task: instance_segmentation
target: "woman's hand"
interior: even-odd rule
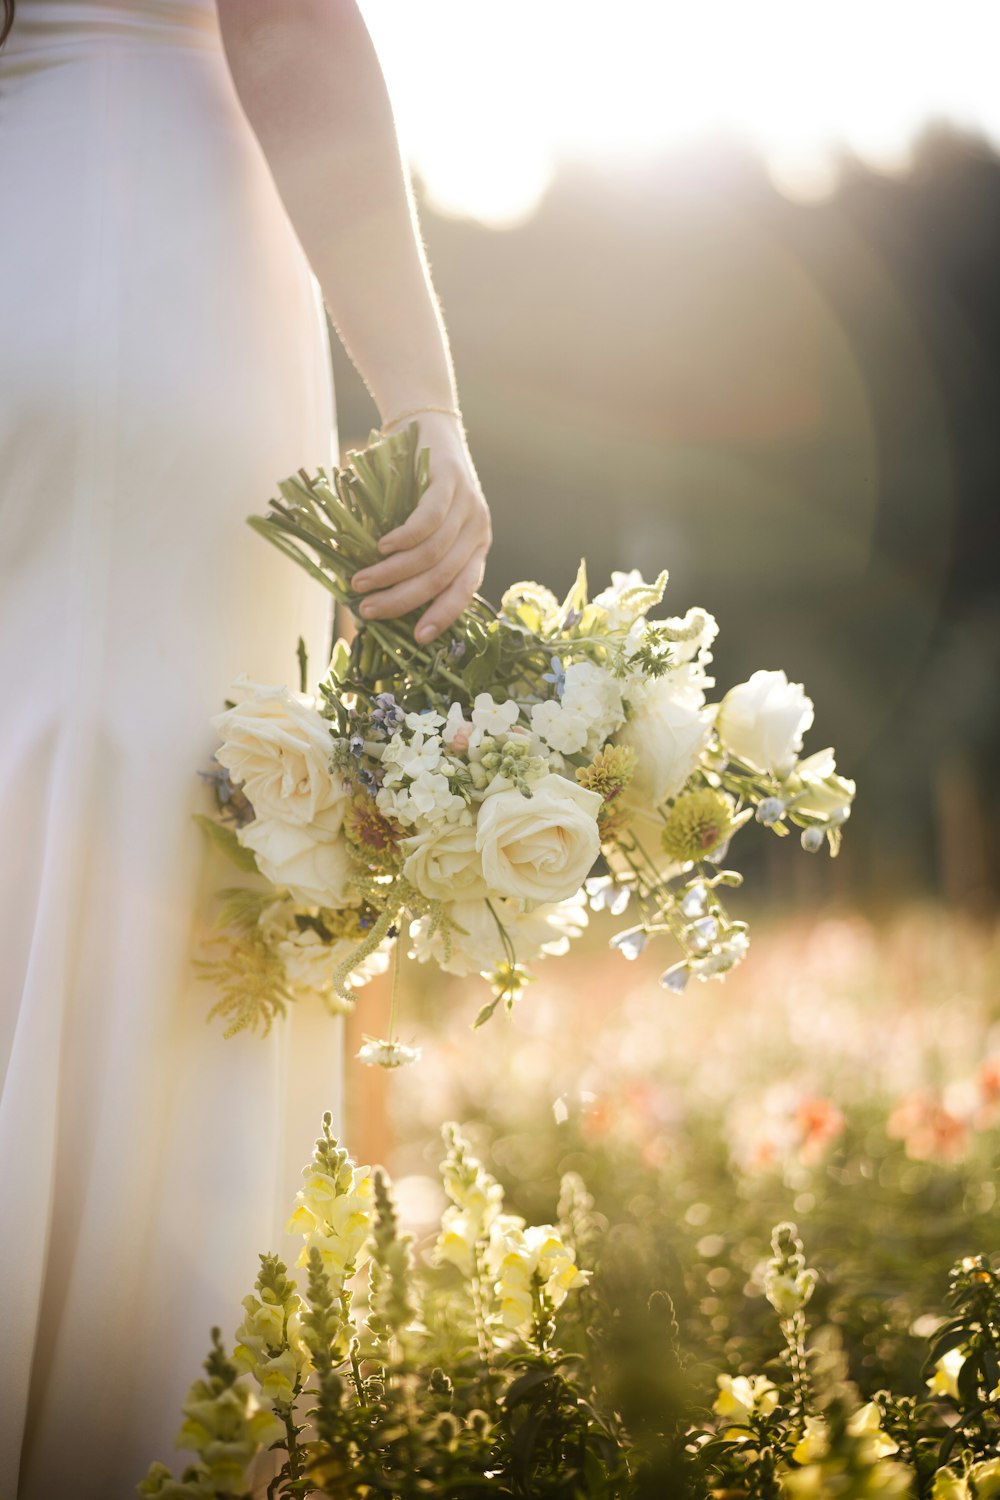
[[[355,590],[366,595],[359,612],[364,620],[398,617],[430,601],[415,627],[415,638],[423,644],[434,639],[462,614],[482,582],[486,557],[492,538],[489,512],[461,428],[455,417],[429,413],[419,417],[420,444],[430,449],[430,483],[409,520],[380,540],[379,547],[386,560],[362,569],[351,581]]]

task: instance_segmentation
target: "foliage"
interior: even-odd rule
[[[138,1489],[144,1500],[236,1500],[249,1494],[253,1461],[268,1448],[274,1456],[269,1500],[316,1494],[347,1500],[373,1495],[465,1497],[479,1495],[646,1500],[659,1495],[797,1500],[910,1496],[917,1500],[982,1500],[1000,1492],[998,1385],[1000,1381],[1000,1274],[986,1256],[964,1256],[949,1273],[947,1321],[934,1320],[916,1388],[863,1395],[851,1378],[840,1329],[830,1321],[811,1327],[806,1308],[824,1318],[822,1273],[808,1264],[795,1224],[779,1223],[758,1276],[767,1306],[758,1357],[748,1363],[733,1339],[717,1363],[707,1363],[706,1307],[682,1317],[667,1291],[649,1291],[649,1265],[610,1231],[578,1175],[565,1175],[556,1225],[530,1226],[506,1209],[503,1192],[454,1126],[447,1126],[441,1176],[447,1201],[433,1248],[419,1254],[400,1224],[386,1176],[355,1165],[332,1137],[328,1115],[289,1227],[303,1234],[304,1297],[277,1256],[265,1255],[230,1356],[215,1329],[205,1375],[192,1386],[177,1442],[197,1455],[178,1481],[156,1463]]]

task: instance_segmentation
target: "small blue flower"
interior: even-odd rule
[[[705,952],[718,938],[718,923],[716,917],[706,916],[695,922],[689,930],[687,935],[690,946],[698,952]]]
[[[756,819],[765,826],[771,826],[782,818],[785,812],[785,804],[777,797],[766,797],[758,805],[756,811]]]
[[[575,628],[580,622],[583,616],[583,611],[574,609],[569,611],[565,619],[564,628],[569,629]]]
[[[690,978],[690,970],[686,962],[682,961],[671,967],[660,976],[659,982],[662,987],[674,993],[682,993]]]
[[[585,882],[585,887],[592,910],[597,911],[604,909],[614,916],[619,916],[626,910],[630,897],[629,887],[616,883],[611,877],[590,877]]]
[[[397,704],[393,694],[384,692],[377,695],[375,701],[377,706],[373,711],[371,717],[373,722],[379,724],[389,732],[403,722],[405,715],[403,709]]]
[[[551,672],[542,674],[542,680],[553,684],[555,691],[555,696],[561,698],[565,688],[565,670],[560,658],[554,655],[550,658]]]
[[[359,758],[364,754],[365,746],[365,741],[363,736],[359,734],[351,735],[349,742],[349,746],[351,754]]]
[[[701,884],[694,884],[684,894],[679,904],[681,911],[685,918],[690,919],[702,917],[705,913],[708,896],[706,887]]]
[[[647,935],[641,927],[636,927],[615,935],[611,940],[611,946],[619,951],[629,961],[635,960],[643,950],[647,941]]]
[[[811,826],[803,829],[800,840],[802,848],[808,852],[817,853],[822,847],[825,835],[823,829],[817,826]]]

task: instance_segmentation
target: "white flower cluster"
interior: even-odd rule
[[[380,750],[383,779],[375,800],[381,812],[387,817],[404,826],[435,826],[456,821],[466,812],[466,800],[453,789],[462,772],[461,763],[448,755],[440,730],[449,722],[439,714],[430,712],[423,714],[408,714],[405,719],[406,733],[396,732]]]
[[[625,721],[623,686],[608,670],[588,660],[571,663],[559,676],[560,690],[557,697],[546,699],[530,708],[530,720],[533,733],[548,748],[564,755],[584,754],[592,756]]]
[[[409,714],[378,752],[382,779],[374,800],[381,814],[410,830],[400,843],[403,876],[422,897],[442,908],[413,920],[410,929],[414,957],[434,961],[447,971],[461,975],[497,971],[515,953],[518,962],[564,951],[586,924],[586,908],[579,890],[600,849],[597,819],[601,797],[549,768],[544,746],[521,719],[519,704],[483,693],[476,696],[468,720],[457,703],[446,714]]]

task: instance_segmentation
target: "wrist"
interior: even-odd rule
[[[412,405],[403,409],[395,409],[383,418],[380,429],[383,433],[396,429],[407,424],[411,421],[429,418],[438,418],[455,422],[464,432],[464,422],[457,402],[449,403]]]

